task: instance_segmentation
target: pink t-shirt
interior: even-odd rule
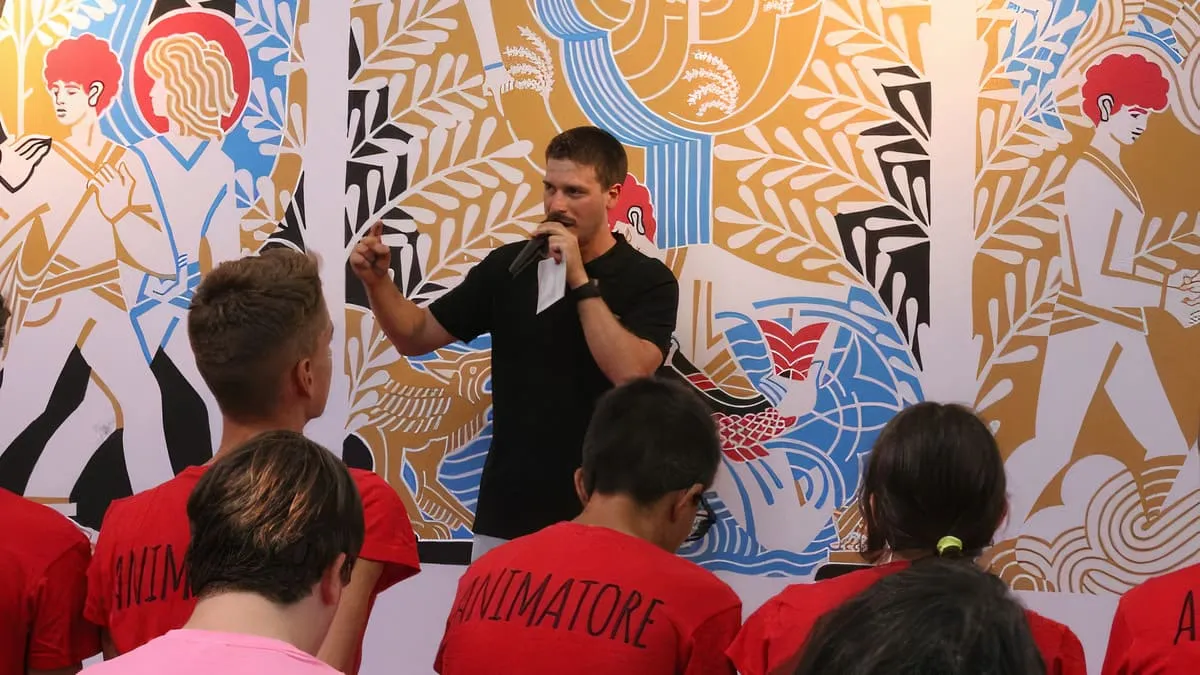
[[[337,670],[290,644],[276,639],[248,635],[185,629],[176,629],[169,632],[132,651],[111,660],[83,669],[89,675],[147,675],[168,672],[178,675],[246,675],[268,673],[283,675],[341,675]]]

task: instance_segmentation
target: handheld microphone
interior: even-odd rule
[[[548,254],[548,240],[551,233],[543,233],[532,237],[508,268],[512,277],[516,277],[534,262],[545,258]]]

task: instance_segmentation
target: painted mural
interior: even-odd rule
[[[219,412],[196,370],[181,323],[199,278],[216,264],[277,241],[284,246],[302,225],[300,147],[303,137],[306,84],[294,36],[307,11],[300,0],[175,1],[43,0],[5,3],[0,20],[0,224],[0,291],[11,309],[0,388],[0,485],[57,505],[83,525],[96,528],[109,501],[157,485],[185,467],[207,461],[219,436]]]
[[[979,250],[974,272],[975,331],[982,345],[977,404],[991,420],[1006,451],[1012,501],[1006,537],[992,554],[995,566],[1018,589],[1119,594],[1148,578],[1200,560],[1196,532],[1200,503],[1200,476],[1195,447],[1200,424],[1200,371],[1193,353],[1200,337],[1200,242],[1197,231],[1200,202],[1188,180],[1200,142],[1200,107],[1193,80],[1199,60],[1196,5],[1168,0],[1126,3],[1103,0],[992,2],[978,12],[980,36],[990,48],[980,87],[975,232]]]
[[[862,455],[892,413],[921,399],[919,328],[928,324],[931,92],[918,45],[929,20],[929,4],[844,0],[796,2],[512,2],[418,0],[398,3],[353,2],[350,36],[346,245],[349,250],[370,224],[381,218],[392,247],[396,281],[410,298],[425,304],[450,288],[494,246],[523,237],[541,218],[542,147],[556,132],[582,123],[613,131],[631,152],[630,174],[610,221],[643,251],[663,259],[681,279],[681,315],[677,339],[663,372],[690,382],[711,404],[724,436],[723,467],[711,498],[723,517],[710,536],[684,553],[712,568],[754,574],[802,574],[856,546],[853,500]],[[407,500],[418,534],[429,540],[467,539],[490,431],[488,337],[417,359],[400,359],[375,326],[359,283],[347,283],[347,365],[352,387],[346,454],[381,472]]]
[[[630,171],[610,222],[644,252],[662,259],[680,279],[680,317],[664,374],[688,382],[708,400],[723,435],[723,466],[709,499],[722,517],[709,536],[683,552],[710,569],[756,575],[806,575],[828,560],[854,560],[861,520],[852,505],[864,452],[893,413],[928,396],[941,349],[978,354],[974,377],[958,373],[1000,438],[1012,477],[1010,518],[989,562],[1018,589],[1116,594],[1149,577],[1199,559],[1200,469],[1200,362],[1193,357],[1200,324],[1200,199],[1190,181],[1200,154],[1199,9],[1183,0],[982,0],[973,14],[980,53],[974,119],[938,119],[939,128],[969,124],[976,132],[972,224],[938,222],[930,175],[941,148],[933,131],[936,54],[934,0],[505,0],[342,0],[350,21],[344,29],[308,31],[308,0],[0,0],[0,292],[14,312],[0,375],[0,485],[52,504],[95,528],[108,503],[208,459],[216,439],[217,412],[195,371],[181,327],[192,288],[214,263],[271,245],[317,251],[334,272],[370,224],[382,219],[398,286],[419,304],[438,298],[495,246],[520,239],[541,219],[542,148],[557,131],[585,123],[609,128],[630,149]],[[413,359],[399,356],[376,327],[359,284],[347,268],[339,332],[346,370],[328,410],[346,462],[376,470],[402,495],[423,542],[466,542],[491,429],[489,337]],[[955,346],[942,339],[930,284],[963,284],[974,341]],[[974,249],[953,252],[973,261],[969,283],[930,269],[941,232],[973,225]],[[344,136],[344,154],[315,158],[344,180],[305,182],[310,134]],[[338,52],[336,73],[305,63],[306,44]],[[338,128],[309,129],[311,106],[338,110]],[[339,217],[310,230],[312,205],[335,206]]]

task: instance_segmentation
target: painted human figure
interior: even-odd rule
[[[130,312],[144,358],[150,363],[160,346],[204,401],[208,412],[210,438],[215,443],[220,436],[220,411],[200,376],[188,345],[181,332],[191,297],[201,275],[222,261],[235,259],[241,256],[240,233],[235,201],[234,162],[220,147],[225,135],[224,121],[237,103],[232,66],[220,44],[194,32],[166,35],[149,44],[144,60],[145,70],[154,83],[149,94],[153,113],[168,120],[168,132],[139,142],[131,148],[145,166],[155,200],[174,250],[176,273],[173,279],[163,281],[148,273],[143,279]]]
[[[1038,397],[1035,437],[1018,448],[1006,464],[1010,474],[1021,478],[1011,482],[1010,524],[1019,528],[1031,514],[1041,493],[1069,462],[1093,394],[1101,385],[1149,460],[1168,456],[1185,457],[1190,449],[1158,375],[1149,348],[1144,309],[1163,307],[1170,293],[1184,293],[1184,302],[1195,302],[1200,286],[1194,272],[1176,271],[1145,255],[1146,221],[1141,197],[1121,163],[1121,149],[1135,142],[1146,129],[1150,114],[1166,108],[1169,85],[1158,66],[1140,55],[1113,54],[1086,70],[1082,109],[1095,125],[1093,138],[1065,179],[1066,220],[1061,234],[1063,258],[1062,286],[1053,314]]]
[[[509,91],[514,87],[515,81],[503,63],[490,0],[466,0],[465,4],[483,65],[484,71],[483,92],[493,96],[499,110],[503,111],[500,101],[500,95]]]
[[[18,435],[44,412],[64,362],[77,345],[92,369],[93,389],[99,389],[111,402],[117,425],[122,427],[127,469],[134,490],[145,489],[173,475],[166,453],[157,383],[141,354],[128,314],[132,292],[145,274],[167,279],[175,275],[170,243],[155,207],[141,162],[101,134],[99,118],[116,94],[123,70],[118,60],[106,42],[87,34],[62,41],[46,54],[44,75],[47,92],[54,99],[56,117],[67,131],[15,198],[20,208],[13,210],[0,250],[9,271],[3,291],[13,309],[0,396],[0,450],[7,450]],[[66,496],[91,456],[79,446],[98,447],[111,428],[96,429],[92,416],[73,415],[53,434],[28,482],[26,493],[47,496]]]

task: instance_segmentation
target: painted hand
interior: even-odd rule
[[[103,216],[112,223],[118,220],[126,210],[132,207],[136,181],[132,176],[124,162],[120,162],[117,167],[107,165],[101,168],[89,182],[89,187],[96,189],[97,204]]]
[[[486,69],[482,88],[484,95],[492,95],[497,109],[502,115],[504,111],[501,99],[501,94],[508,92],[515,86],[515,80],[504,65],[498,66]]]
[[[10,192],[16,192],[28,181],[36,167],[50,151],[52,142],[49,136],[31,135],[18,139],[12,136],[0,145],[0,184]]]

